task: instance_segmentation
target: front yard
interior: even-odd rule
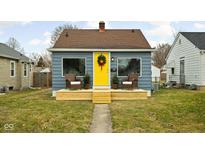
[[[92,118],[92,111],[93,105],[88,102],[77,102],[57,101],[51,97],[51,90],[47,89],[40,90],[27,90],[20,92],[12,92],[6,95],[0,97],[0,132],[89,132],[89,129]]]
[[[176,89],[164,89],[159,92],[155,93],[152,97],[146,100],[132,101],[116,101],[111,104],[110,107],[112,117],[113,131],[116,132],[186,132],[205,132],[205,92]],[[28,90],[20,92],[14,92],[4,95],[0,95],[0,132],[89,132],[89,130],[92,118],[93,104],[88,101],[79,102],[57,101],[51,97],[51,90],[47,89],[43,89],[41,90]],[[13,126],[10,128],[10,123]]]
[[[127,101],[117,102],[113,102],[110,107],[112,116],[113,128],[113,132],[151,132],[149,133],[156,132],[205,132],[205,92],[194,91],[177,89],[164,89],[159,92],[155,93],[152,97],[147,100],[142,100],[129,102]]]

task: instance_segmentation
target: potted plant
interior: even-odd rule
[[[84,78],[84,87],[85,89],[89,89],[90,87],[90,78],[89,74],[86,74]]]
[[[119,81],[117,75],[115,75],[112,80],[112,87],[113,89],[117,89],[118,87]]]

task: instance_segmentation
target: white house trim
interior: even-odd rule
[[[11,77],[15,77],[16,75],[16,62],[14,61],[10,61],[10,77]],[[11,66],[12,62],[14,65],[14,75],[12,76],[11,73]]]
[[[49,50],[47,51],[53,52],[58,51],[56,52],[61,51],[71,52],[75,51],[88,52],[94,52],[98,51],[101,52],[105,51],[116,52],[127,52],[125,51],[130,52],[152,52],[157,50],[153,48],[149,49],[93,49],[77,48],[50,48],[46,50]]]
[[[109,74],[109,88],[111,88],[111,53],[109,52],[108,51],[109,55],[109,66],[108,70]]]
[[[92,86],[93,89],[94,85],[94,53],[93,51],[92,56],[93,61],[92,66],[93,67],[92,70],[93,68],[92,75],[93,79]]]
[[[28,72],[29,74],[28,69],[28,64],[27,63],[23,63],[23,77],[28,77]],[[24,71],[26,71],[26,75],[25,76]],[[25,68],[25,66],[26,66],[26,67]]]

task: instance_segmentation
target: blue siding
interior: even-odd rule
[[[92,85],[93,79],[93,67],[92,62],[93,64],[92,52],[59,52],[53,52],[52,55],[52,86],[53,90],[57,90],[65,88],[65,81],[63,76],[62,78],[62,70],[61,65],[62,67],[62,58],[66,58],[67,57],[72,58],[70,57],[79,58],[86,58],[86,74],[87,72],[90,76],[91,81],[91,85]],[[82,81],[82,77],[78,77],[81,79]]]
[[[73,57],[86,58],[86,72],[90,75],[91,81],[90,85],[92,86],[93,80],[93,53],[91,52],[54,52],[52,55],[52,71],[53,69],[52,78],[53,90],[57,90],[65,88],[65,82],[64,77],[62,77],[61,63],[63,57]],[[139,88],[149,90],[151,90],[151,53],[149,52],[135,52],[137,53],[129,52],[111,52],[111,53],[110,57],[114,57],[114,62],[111,62],[111,68],[117,68],[117,57],[137,57],[142,59],[142,75],[139,79]],[[111,72],[111,79],[109,80],[112,80],[112,77],[118,72]],[[119,77],[120,80],[123,80],[123,77]]]
[[[111,68],[117,68],[117,58],[119,57],[123,58],[127,57],[131,58],[129,57],[134,57],[141,58],[142,62],[142,74],[140,78],[139,76],[139,82],[138,84],[139,88],[149,90],[151,90],[151,53],[149,52],[135,52],[137,53],[129,52],[123,52],[125,53],[119,52],[112,52],[111,55],[111,57],[114,57],[114,61],[112,62],[111,63]],[[112,78],[116,73],[117,75],[117,72],[112,72],[111,74]],[[120,79],[121,81],[125,78],[123,77],[119,77],[119,81]]]

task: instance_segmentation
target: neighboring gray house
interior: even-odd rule
[[[60,89],[64,89],[66,86],[64,75],[68,73],[73,73],[77,74],[77,77],[82,80],[86,73],[89,74],[91,79],[90,84],[91,88],[96,89],[104,88],[108,89],[111,88],[111,82],[114,75],[118,76],[120,80],[126,79],[129,74],[135,72],[139,73],[139,81],[138,85],[140,89],[147,90],[150,95],[152,81],[151,80],[151,53],[153,50],[142,33],[140,29],[105,29],[105,23],[100,21],[99,25],[99,29],[65,29],[60,36],[53,47],[54,48],[47,49],[52,52],[52,81],[53,95],[55,95],[55,92]],[[102,62],[101,66],[99,59],[102,55],[106,61],[106,63]]]
[[[11,90],[19,90],[33,86],[32,85],[33,80],[32,75],[33,77],[32,68],[32,64],[29,58],[17,51],[7,46],[6,44],[0,43],[0,87],[8,87],[10,91]]]
[[[195,84],[199,86],[199,89],[205,89],[205,32],[179,32],[174,42],[166,59],[167,79],[167,81],[176,81],[177,83],[186,84],[188,85]]]

